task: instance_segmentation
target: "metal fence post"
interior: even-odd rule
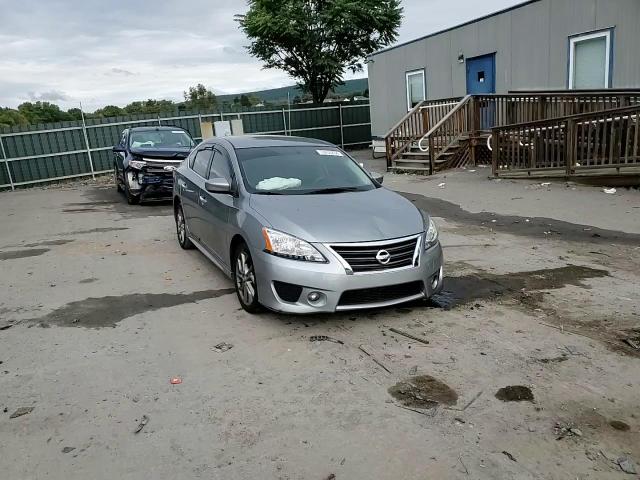
[[[284,134],[286,137],[287,133],[287,126],[285,109],[286,108],[282,107],[282,114],[283,120]],[[289,124],[289,129],[291,129],[291,127]]]
[[[343,113],[342,104],[339,104],[339,114],[340,126],[341,144],[341,148],[344,148],[344,138],[343,119]]]
[[[88,139],[86,124],[85,119],[83,112],[81,107],[81,114],[83,129],[83,134],[85,142],[86,148],[87,153],[90,166],[91,174],[93,179],[95,179],[95,172],[93,163],[92,156]]]
[[[0,137],[0,148],[6,168],[9,180],[11,187],[12,190],[15,190],[15,188],[10,170],[9,165],[9,161],[8,163],[7,157],[2,139],[2,137]]]
[[[159,126],[163,125],[161,123],[161,119],[159,114],[157,116],[158,124]]]

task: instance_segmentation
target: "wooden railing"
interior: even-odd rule
[[[433,125],[440,121],[456,104],[461,98],[450,98],[438,100],[419,102],[408,114],[389,130],[385,136],[385,141],[387,156],[387,167],[392,166],[393,161],[397,159],[406,151],[410,148],[412,144],[423,136],[425,132],[429,130],[431,125]]]
[[[547,93],[531,93],[496,95],[475,95],[461,99],[453,98],[422,102],[415,107],[386,134],[385,139],[387,155],[387,166],[389,167],[420,140],[423,152],[429,152],[432,173],[433,165],[446,150],[462,137],[478,138],[483,133],[500,126],[534,122],[635,105],[640,105],[640,91],[603,91]],[[471,141],[471,157],[475,159],[473,150],[475,142]]]
[[[458,102],[456,106],[452,109],[421,138],[418,145],[422,152],[428,153],[429,159],[429,173],[433,174],[435,162],[438,160],[442,153],[458,141],[464,133],[474,130],[473,105],[473,96],[466,96]]]
[[[569,116],[534,122],[529,122],[497,127],[492,130],[493,172],[496,176],[518,173],[542,173],[560,170],[566,176],[582,173],[589,170],[609,168],[614,170],[614,174],[619,174],[623,168],[640,167],[640,101],[631,106]]]

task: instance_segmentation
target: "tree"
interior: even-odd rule
[[[73,120],[82,120],[82,111],[78,108],[72,108],[66,111],[71,116]],[[85,114],[85,118],[89,115]]]
[[[184,98],[189,108],[201,110],[212,110],[217,104],[217,99],[215,94],[209,90],[202,84],[199,84],[194,87],[189,87],[188,91],[183,92]]]
[[[264,62],[266,68],[281,69],[297,80],[303,91],[310,93],[315,103],[322,103],[331,89],[343,83],[343,77],[346,71],[358,72],[363,70],[363,61],[366,56],[394,41],[402,18],[402,8],[398,0],[249,0],[249,11],[243,15],[236,15],[236,19],[251,42],[247,48],[250,53]]]
[[[243,107],[250,107],[251,105],[251,100],[248,95],[242,94],[240,97],[240,105]]]
[[[28,120],[23,114],[16,110],[8,108],[4,108],[0,107],[0,127],[8,127],[22,125],[22,126],[30,124]]]
[[[123,109],[117,106],[112,105],[108,105],[100,109],[96,110],[94,113],[95,116],[106,117],[113,117],[126,115]]]
[[[175,111],[176,107],[175,103],[170,100],[161,100],[149,99],[145,101],[136,101],[131,103],[124,107],[124,112],[127,114],[157,114],[163,112],[171,112]]]
[[[47,123],[73,120],[73,117],[66,112],[62,111],[59,106],[48,102],[36,101],[38,102],[25,102],[18,106],[18,111],[27,119],[30,124]]]

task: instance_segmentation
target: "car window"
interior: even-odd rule
[[[273,193],[295,195],[321,192],[333,192],[338,190],[357,191],[370,190],[376,188],[367,174],[349,157],[334,147],[285,146],[287,147],[261,147],[237,149],[236,153],[246,189],[252,193]]]
[[[129,141],[131,148],[157,149],[166,148],[190,148],[195,145],[189,134],[183,130],[172,130],[157,129],[153,130],[146,130],[132,131]]]
[[[231,173],[229,160],[227,154],[221,150],[216,149],[214,152],[213,162],[212,160],[208,179],[219,178],[224,178],[231,183]]]
[[[193,171],[202,177],[207,179],[207,175],[209,167],[209,162],[211,158],[212,152],[213,152],[211,148],[204,148],[197,151],[194,157],[192,167]]]

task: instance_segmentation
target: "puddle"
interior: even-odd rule
[[[625,432],[630,430],[630,426],[626,423],[621,421],[615,420],[609,421],[609,425],[613,428],[619,431],[625,431]]]
[[[395,398],[404,406],[415,408],[432,408],[439,404],[454,405],[457,403],[458,396],[456,392],[447,385],[440,381],[428,375],[416,376],[400,382],[388,389],[389,394]]]
[[[9,245],[4,248],[31,248],[45,246],[57,246],[64,245],[72,242],[76,240],[72,239],[60,239],[58,240],[47,240],[35,243],[25,244],[21,244]]]
[[[472,301],[484,299],[494,299],[501,296],[518,294],[522,296],[522,291],[559,289],[568,285],[584,286],[582,282],[587,279],[604,277],[609,275],[608,271],[581,266],[568,265],[560,268],[503,274],[481,273],[473,274],[457,277],[446,277],[444,281],[444,288],[443,292],[431,298],[431,303],[437,307],[447,309]],[[538,298],[534,297],[522,298],[530,303],[537,303]]]
[[[50,249],[46,248],[33,248],[35,249],[19,250],[0,252],[0,260],[8,260],[25,258],[39,256],[50,251]]]
[[[92,283],[98,280],[97,278],[85,278],[87,279],[80,280],[79,283],[82,284],[87,284]]]
[[[64,211],[67,213],[82,213],[95,211],[98,212],[119,214],[122,218],[127,219],[145,218],[157,216],[166,216],[173,215],[172,200],[149,200],[140,205],[128,205],[123,194],[116,191],[115,186],[111,187],[97,187],[89,189],[83,192],[83,196],[88,200],[85,202],[78,202],[73,206],[82,208],[70,208]]]
[[[72,302],[57,309],[42,317],[27,320],[24,322],[38,324],[42,327],[56,326],[93,328],[116,327],[117,323],[124,319],[141,313],[214,298],[233,293],[233,288],[199,291],[191,293],[175,294],[134,294],[93,298]]]
[[[525,386],[509,386],[500,389],[495,395],[496,398],[504,402],[520,402],[525,401],[534,402],[534,396],[530,388]]]
[[[612,230],[606,230],[587,225],[574,224],[549,218],[537,217],[524,217],[503,215],[487,212],[472,213],[464,210],[457,204],[436,198],[432,198],[410,193],[397,192],[428,213],[436,217],[440,217],[452,222],[477,226],[484,224],[491,227],[494,231],[529,237],[548,239],[546,232],[553,232],[556,238],[563,240],[603,244],[613,243],[636,246],[640,244],[640,234],[633,234]]]

